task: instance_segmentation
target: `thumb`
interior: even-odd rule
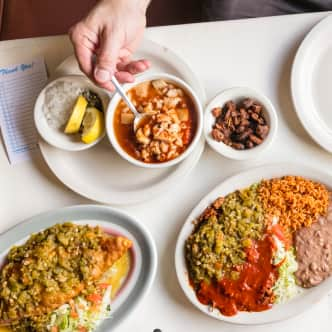
[[[99,83],[109,82],[114,74],[116,70],[116,66],[120,51],[121,47],[121,37],[119,32],[105,31],[101,39],[101,43],[96,60],[96,63],[94,73],[95,80]]]

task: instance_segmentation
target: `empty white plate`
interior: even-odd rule
[[[306,37],[299,48],[294,61],[291,78],[291,88],[294,105],[299,118],[305,128],[315,141],[325,149],[332,153],[332,94],[331,90],[332,82],[332,18],[332,14],[324,19],[313,28]]]

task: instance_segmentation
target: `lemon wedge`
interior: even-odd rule
[[[65,128],[65,134],[73,134],[77,133],[80,129],[88,102],[81,94],[77,99],[72,111],[72,112],[68,121]]]
[[[105,126],[104,123],[104,116],[103,112],[102,112],[97,109],[93,107],[88,107],[85,112],[85,114],[82,125],[83,125],[83,131],[81,137],[81,139],[84,143],[89,144],[95,141],[96,140],[103,134]]]

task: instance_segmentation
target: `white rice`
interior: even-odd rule
[[[43,112],[46,118],[47,122],[49,126],[55,129],[63,129],[68,120],[71,113],[73,107],[79,95],[84,91],[84,86],[75,82],[59,81],[47,88],[45,92],[45,97],[43,107]]]

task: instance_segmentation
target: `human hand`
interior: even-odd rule
[[[94,81],[100,86],[114,92],[114,86],[110,81],[113,74],[122,83],[134,81],[133,75],[143,71],[149,68],[148,60],[130,61],[131,56],[137,47],[142,38],[146,22],[145,12],[150,0],[101,0],[86,17],[70,29],[69,33],[80,68],[90,79]]]

